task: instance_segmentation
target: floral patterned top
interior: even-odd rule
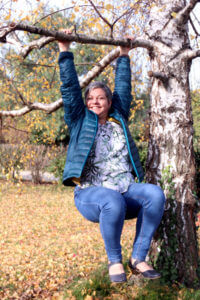
[[[99,124],[98,129],[94,143],[87,161],[82,174],[80,183],[82,188],[85,188],[91,186],[101,186],[115,190],[123,193],[127,191],[130,184],[134,182],[134,178],[132,174],[132,166],[129,157],[125,136],[122,127],[118,124],[114,122],[107,121],[106,124]]]

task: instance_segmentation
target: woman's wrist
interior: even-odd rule
[[[69,41],[58,41],[59,50],[60,52],[64,52],[69,51],[70,46],[71,42]],[[71,35],[71,33],[72,33],[70,29],[62,29],[61,32],[65,33],[67,35]]]
[[[120,53],[120,56],[124,56],[129,57],[129,54],[125,53]]]
[[[120,56],[129,56],[129,53],[130,49],[126,47],[120,47]]]
[[[69,46],[67,45],[65,45],[61,43],[59,43],[59,50],[60,52],[64,52],[69,51]]]

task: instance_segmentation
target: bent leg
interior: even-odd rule
[[[100,222],[100,228],[108,258],[110,262],[118,262],[122,260],[121,251],[120,239],[125,217],[126,209],[126,204],[122,195],[118,192],[107,188],[101,187],[90,187],[83,189],[77,187],[74,192],[75,200],[75,204],[80,213],[87,219],[93,222]]]
[[[123,194],[127,205],[127,218],[135,218],[137,214],[136,234],[133,247],[132,258],[136,259],[140,261],[144,261],[148,252],[153,235],[158,226],[159,225],[164,211],[165,199],[164,193],[160,187],[152,184],[144,183],[135,183],[129,186],[128,191]]]

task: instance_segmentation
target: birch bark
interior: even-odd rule
[[[151,40],[154,41],[154,49],[150,54],[152,73],[151,105],[150,116],[150,134],[147,164],[147,181],[157,184],[162,180],[163,170],[165,170],[165,193],[167,197],[166,209],[161,226],[155,239],[152,244],[150,253],[153,260],[167,276],[169,280],[177,280],[192,285],[197,277],[196,273],[198,256],[197,251],[197,245],[195,221],[195,208],[196,200],[194,194],[195,165],[193,147],[193,124],[191,108],[191,99],[189,89],[189,81],[190,61],[184,54],[190,47],[187,24],[179,14],[181,10],[186,4],[184,0],[161,0],[156,2],[156,7],[152,8],[150,15],[148,35]]]

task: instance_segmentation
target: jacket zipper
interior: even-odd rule
[[[95,140],[96,135],[98,126],[98,119],[96,114],[94,112],[93,114],[95,115],[96,123],[96,129],[93,139],[91,146],[88,153],[86,157],[82,168],[81,173],[82,175],[83,170],[87,160],[90,153]]]

